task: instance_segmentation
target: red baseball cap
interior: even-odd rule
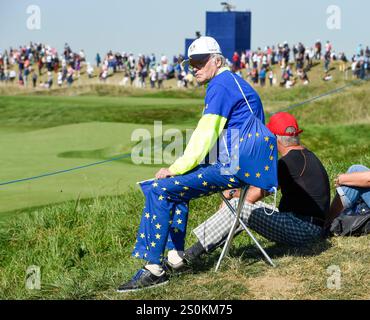
[[[294,116],[288,113],[284,112],[280,112],[275,114],[270,118],[269,124],[268,122],[267,127],[273,134],[281,136],[297,136],[303,132],[303,130],[300,130],[297,121]],[[292,127],[296,129],[296,133],[286,133],[287,128],[290,128],[288,127]]]

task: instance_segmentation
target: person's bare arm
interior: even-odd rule
[[[250,186],[246,197],[246,201],[249,203],[253,204],[261,200],[266,196],[268,195],[265,191],[259,188],[252,186]]]
[[[253,204],[259,201],[269,194],[266,193],[266,192],[259,188],[252,186],[251,185],[248,189],[247,194],[245,201],[249,203]],[[223,192],[225,197],[229,200],[233,198],[240,198],[240,189],[234,189],[235,191],[232,197],[230,195],[230,191],[232,190],[227,190]],[[222,202],[221,207],[225,206]]]
[[[360,187],[365,188],[370,187],[370,171],[365,171],[367,172],[359,172],[343,174],[338,175],[338,176],[335,181],[335,184],[337,187],[343,185],[343,186],[356,187]]]

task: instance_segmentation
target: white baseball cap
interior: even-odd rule
[[[188,50],[188,57],[190,58],[195,55],[212,54],[221,54],[221,49],[218,43],[214,38],[205,36],[202,36],[194,41],[190,46]]]
[[[189,59],[184,61],[183,61],[182,65],[188,64],[190,60],[192,57],[205,55],[212,54],[222,54],[221,49],[218,43],[214,38],[205,36],[203,36],[192,42],[188,49],[188,55]]]

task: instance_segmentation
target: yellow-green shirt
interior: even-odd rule
[[[169,169],[173,174],[178,175],[188,172],[200,164],[213,147],[221,134],[227,122],[227,118],[213,114],[205,114],[200,120],[184,152],[183,156],[177,159]],[[217,74],[218,75],[223,72],[229,70],[229,68],[221,68]]]

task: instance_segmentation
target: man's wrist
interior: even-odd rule
[[[232,189],[234,190],[230,190],[229,193],[229,197],[232,198],[233,198],[237,191],[236,189]]]
[[[338,186],[342,185],[343,181],[343,177],[341,173],[340,175],[337,176],[336,183]]]

